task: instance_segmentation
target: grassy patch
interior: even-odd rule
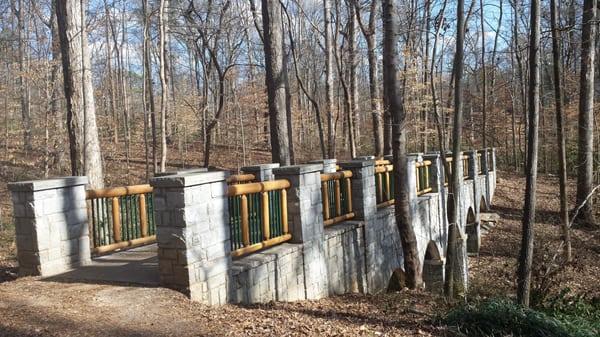
[[[509,336],[516,337],[536,336],[553,337],[598,337],[598,331],[592,327],[586,316],[578,316],[578,321],[573,321],[572,315],[560,315],[556,312],[544,312],[522,307],[507,299],[492,299],[473,304],[463,305],[453,309],[440,321],[450,328],[468,336],[477,337]]]

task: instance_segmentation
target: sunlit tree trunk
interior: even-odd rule
[[[406,143],[406,114],[402,102],[401,91],[399,87],[398,78],[399,54],[398,56],[396,33],[398,28],[394,0],[382,0],[382,16],[384,32],[383,47],[383,64],[384,84],[387,106],[392,115],[394,124],[393,131],[393,155],[395,194],[395,209],[396,221],[399,231],[402,245],[404,260],[404,269],[406,277],[407,286],[412,289],[422,287],[422,270],[418,254],[416,235],[412,224],[409,203],[409,189],[406,178],[408,169]]]
[[[278,0],[262,0],[263,28],[265,61],[266,69],[266,82],[268,97],[269,115],[271,138],[271,146],[272,162],[285,166],[290,164],[289,142],[286,109],[285,70],[283,43],[283,28],[281,18],[281,8]]]
[[[584,0],[581,41],[581,66],[580,77],[578,145],[577,198],[576,196],[577,205],[585,204],[581,209],[578,216],[578,222],[583,225],[591,226],[595,226],[596,222],[591,198],[588,198],[593,188],[593,164],[594,155],[593,151],[594,100],[594,78],[596,23],[596,0]]]
[[[446,269],[445,292],[448,297],[453,298],[457,296],[466,297],[467,286],[462,275],[462,271],[467,268],[465,261],[465,248],[463,235],[459,227],[460,198],[461,194],[454,191],[460,191],[462,180],[462,176],[458,174],[461,161],[462,150],[461,146],[462,138],[463,114],[463,100],[462,96],[463,84],[464,52],[465,21],[464,6],[464,0],[457,0],[456,48],[453,67],[454,81],[454,117],[452,137],[452,172],[450,184],[452,197],[448,202],[453,211],[449,213],[448,219],[449,223],[448,240],[446,262]]]
[[[160,118],[161,138],[161,153],[160,172],[164,172],[166,168],[167,154],[166,116],[168,112],[168,95],[169,87],[167,81],[166,62],[167,62],[165,53],[166,47],[166,40],[168,20],[165,11],[165,7],[168,7],[169,0],[160,0],[159,9],[159,48],[160,60],[159,73],[161,84],[161,114]]]
[[[567,261],[571,261],[571,244],[569,226],[569,217],[568,210],[566,152],[566,144],[564,123],[563,100],[562,73],[562,64],[560,42],[560,33],[558,21],[558,8],[556,0],[551,0],[550,4],[551,18],[552,40],[553,70],[555,105],[556,115],[557,145],[559,152],[558,156],[559,162],[560,198],[560,207],[561,229],[564,246],[564,256]]]
[[[67,125],[69,136],[72,175],[84,175],[88,176],[91,188],[103,188],[103,171],[96,119],[94,96],[89,50],[85,25],[85,0],[57,0],[56,9],[63,68],[64,87],[67,104]]]
[[[328,130],[328,139],[327,143],[328,147],[328,158],[335,158],[335,135],[333,109],[333,45],[331,29],[331,4],[330,0],[323,0],[324,8],[324,16],[325,48],[325,86],[326,106],[326,110]]]
[[[529,64],[528,114],[530,128],[528,135],[525,200],[522,221],[522,238],[517,277],[517,296],[519,303],[525,306],[529,305],[530,296],[531,278],[534,243],[534,231],[536,200],[536,191],[538,156],[538,129],[540,94],[540,0],[531,0],[530,19]]]

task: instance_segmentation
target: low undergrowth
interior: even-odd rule
[[[600,335],[600,300],[587,300],[581,297],[573,298],[564,296],[554,302],[549,302],[545,307],[537,309],[525,308],[506,298],[496,299],[490,299],[475,303],[463,305],[453,308],[440,322],[447,325],[450,331],[454,331],[459,335],[464,335],[472,337],[493,337],[497,336],[526,337],[534,336],[551,337],[596,337]]]

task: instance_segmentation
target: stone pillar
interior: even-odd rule
[[[320,173],[323,168],[322,164],[307,164],[290,166],[272,169],[276,179],[286,179],[290,182],[291,186],[287,193],[288,203],[288,219],[290,232],[292,236],[291,243],[303,243],[305,285],[307,299],[316,299],[328,296],[328,285],[326,257],[324,246],[324,235]]]
[[[218,305],[227,303],[227,284],[228,274],[231,264],[231,255],[227,187],[226,179],[228,174],[222,171],[214,171],[152,178],[151,183],[153,189],[155,218],[157,229],[157,235],[160,281],[162,285],[182,292],[193,300],[212,305]]]
[[[440,156],[440,154],[436,152],[431,152],[433,153],[428,153],[423,155],[423,161],[431,161],[431,169],[429,178],[429,182],[433,193],[439,193],[442,189],[444,182],[442,174],[442,170],[441,168],[442,162]]]
[[[482,174],[487,175],[489,169],[488,156],[488,149],[486,148],[479,151],[478,152],[481,156],[481,170]]]
[[[432,292],[442,294],[444,289],[444,267],[445,269],[444,261],[440,259],[425,259],[423,265],[423,270],[422,274],[425,285],[426,290]]]
[[[17,254],[20,275],[34,275],[49,276],[59,274],[78,266],[89,264],[91,260],[90,244],[86,200],[86,185],[88,181],[87,177],[66,177],[54,179],[18,182],[8,184],[8,188],[12,193],[13,207],[13,214],[16,234]]]
[[[323,159],[319,160],[315,160],[308,162],[311,164],[319,164],[323,165],[323,169],[322,172],[325,173],[333,173],[337,171],[337,159]]]
[[[179,170],[170,171],[162,172],[156,172],[153,177],[158,177],[174,175],[189,174],[205,172],[209,171],[207,170],[209,169],[203,167],[201,168],[195,168]]]
[[[416,165],[417,162],[422,162],[423,158],[421,154],[417,153],[407,154],[407,159],[406,163],[407,167],[406,171],[407,173],[407,185],[408,191],[409,201],[415,200],[418,196],[417,195],[417,188]]]
[[[351,161],[340,163],[340,167],[344,170],[350,170],[352,173],[351,183],[352,187],[352,201],[353,211],[357,220],[371,220],[377,211],[374,160],[354,160]]]
[[[491,157],[490,155],[491,165],[489,166],[489,170],[494,171],[496,171],[496,148],[489,148],[488,151],[491,151]]]
[[[256,178],[256,181],[260,182],[274,180],[275,178],[272,169],[280,167],[280,163],[269,163],[267,164],[262,164],[251,166],[242,167],[242,172],[250,174],[254,174]]]
[[[359,160],[360,162],[360,160],[364,161],[373,160],[377,159],[374,157],[376,156],[370,155],[366,156],[358,156],[353,159],[355,160]]]
[[[474,179],[477,177],[478,171],[477,151],[475,150],[469,150],[471,151],[467,151],[463,152],[463,155],[465,155],[469,158],[468,161],[468,168],[463,168],[463,170],[468,170],[468,178],[470,179]]]

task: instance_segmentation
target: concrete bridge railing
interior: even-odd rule
[[[377,207],[376,160],[367,157],[339,163],[332,159],[303,165],[281,167],[277,164],[266,164],[243,168],[244,173],[252,173],[257,181],[284,180],[289,182],[285,200],[286,242],[240,257],[232,258],[231,200],[228,194],[228,173],[220,171],[185,171],[152,179],[156,236],[161,284],[187,294],[190,298],[213,305],[228,303],[257,303],[321,298],[329,295],[353,292],[376,293],[387,289],[393,277],[401,277],[403,257],[393,206]],[[89,231],[85,203],[85,176],[8,184],[13,195],[19,265],[22,274],[47,276],[61,273],[90,261]],[[407,162],[409,202],[426,287],[434,292],[442,289],[448,226],[446,205],[450,194],[442,174],[443,159],[439,153],[411,154]],[[463,178],[459,195],[460,204],[458,217],[464,255],[478,253],[480,239],[479,214],[491,205],[496,183],[495,149],[465,152],[466,159],[456,172]],[[353,218],[330,226],[324,226],[321,174],[339,170],[349,171],[350,191],[345,191],[347,206],[351,208]],[[418,174],[415,167],[427,165],[427,175]],[[467,278],[466,261],[462,275]]]

